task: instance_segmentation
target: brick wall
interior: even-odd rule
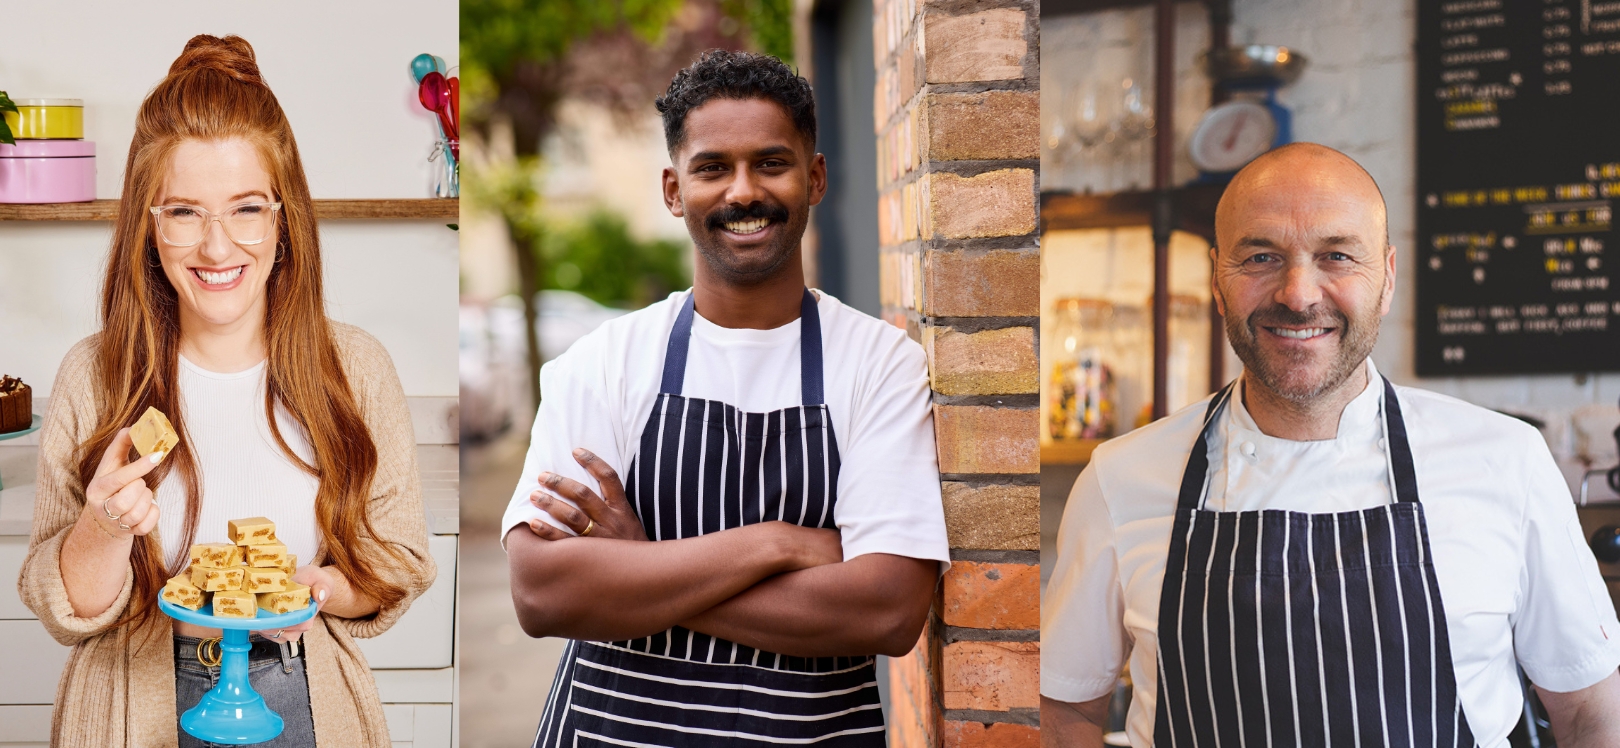
[[[891,662],[891,745],[979,748],[1037,745],[1039,588],[1038,381],[1039,249],[1037,235],[1039,76],[1038,5],[1032,0],[874,0],[875,117],[883,316],[923,344],[928,355],[953,568],[944,578],[928,627],[911,654]]]

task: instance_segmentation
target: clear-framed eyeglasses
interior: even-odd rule
[[[149,208],[155,219],[160,235],[170,245],[183,248],[197,245],[203,240],[213,221],[220,222],[229,238],[239,245],[257,245],[274,235],[276,224],[276,215],[283,205],[279,202],[234,205],[217,216],[202,207],[188,205],[156,206]]]

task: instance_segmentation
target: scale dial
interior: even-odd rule
[[[1271,112],[1265,106],[1249,101],[1233,101],[1216,106],[1207,111],[1196,125],[1189,145],[1191,160],[1200,170],[1211,173],[1223,173],[1234,172],[1270,149],[1277,133],[1277,123]]]

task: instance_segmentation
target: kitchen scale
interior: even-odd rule
[[[250,686],[248,675],[249,631],[290,627],[310,620],[318,611],[318,604],[312,599],[308,608],[283,614],[247,618],[217,617],[212,614],[212,601],[206,608],[195,611],[171,604],[160,597],[158,603],[161,611],[172,618],[204,627],[222,629],[220,681],[196,705],[181,715],[180,724],[185,732],[203,741],[222,744],[241,745],[268,742],[282,733],[285,723]]]
[[[1200,57],[1206,73],[1235,97],[1206,111],[1195,127],[1189,145],[1191,161],[1200,169],[1199,183],[1226,183],[1242,167],[1263,153],[1292,141],[1291,112],[1276,101],[1276,90],[1297,80],[1307,61],[1303,56],[1285,47],[1273,45],[1247,45],[1212,51]]]

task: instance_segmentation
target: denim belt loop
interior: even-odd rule
[[[280,652],[280,656],[284,672],[289,674],[293,672],[293,667],[290,659],[295,655],[291,652],[292,642],[278,642]]]

